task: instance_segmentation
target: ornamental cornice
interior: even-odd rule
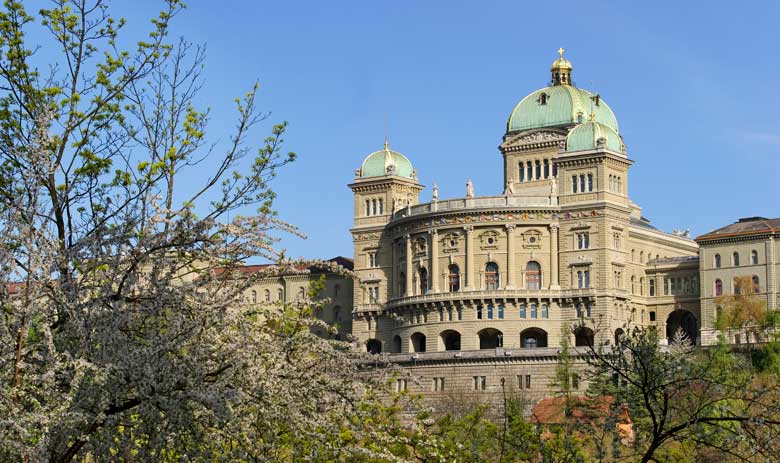
[[[696,238],[695,242],[702,248],[713,245],[755,241],[765,241],[780,237],[780,234],[769,232],[763,232],[765,233],[751,234],[747,234],[736,236],[727,236],[716,238]]]

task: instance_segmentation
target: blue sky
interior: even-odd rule
[[[212,109],[211,137],[225,141],[233,123],[231,100],[248,89],[256,78],[261,82],[260,107],[273,112],[270,121],[290,121],[286,148],[299,153],[299,160],[282,171],[274,183],[280,217],[300,227],[309,239],[288,238],[282,242],[289,255],[314,257],[351,256],[352,197],[347,186],[365,155],[380,148],[387,133],[392,147],[409,156],[426,187],[420,199],[427,202],[433,181],[439,184],[441,198],[463,196],[465,179],[472,178],[477,194],[498,194],[502,189],[502,159],[498,149],[509,113],[521,98],[549,81],[549,66],[562,46],[574,66],[573,77],[578,86],[599,92],[615,112],[632,161],[629,192],[648,218],[661,229],[688,228],[696,236],[745,216],[780,217],[776,174],[780,171],[779,90],[777,22],[780,8],[776,2],[586,2],[334,1],[328,2],[188,1],[189,9],[174,20],[174,33],[207,46],[206,85],[200,99]],[[115,3],[118,13],[129,18],[129,35],[140,34],[159,3],[149,0]],[[257,128],[258,143],[267,135],[271,123]]]

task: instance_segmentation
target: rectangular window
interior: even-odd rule
[[[584,286],[585,288],[589,288],[590,286],[590,281],[589,270],[585,270],[587,271],[584,271]]]
[[[477,319],[481,319],[480,320],[483,318],[482,307],[483,306],[477,306]]]
[[[523,375],[519,375],[517,376],[518,384],[518,388],[520,389],[524,389],[524,379]]]
[[[574,176],[572,176],[572,193],[577,193],[577,188],[578,184],[576,175]]]
[[[457,311],[457,319],[458,321],[462,320],[462,308],[458,308]]]
[[[579,389],[579,377],[577,374],[573,374],[571,384],[572,384],[572,388],[576,390]]]
[[[587,232],[577,233],[577,248],[580,249],[589,249],[589,233]]]
[[[526,375],[525,378],[525,387],[526,389],[530,389],[531,387],[531,375]]]
[[[649,287],[649,296],[655,296],[655,281],[654,279],[650,279],[649,281],[648,279]]]
[[[656,312],[654,311],[650,311],[649,314],[649,318],[651,322],[655,322],[656,320]]]
[[[493,306],[492,304],[488,304],[487,307],[487,318],[489,319],[493,319],[494,313]]]
[[[444,391],[445,389],[445,378],[443,377],[434,377],[433,380],[433,390],[436,391]]]
[[[498,307],[498,317],[499,319],[503,319],[504,317],[504,308],[503,304],[499,304]]]
[[[526,308],[525,304],[520,304],[520,318],[526,318]]]
[[[473,382],[474,390],[483,390],[483,392],[486,388],[486,377],[484,376],[473,376]]]
[[[535,304],[531,304],[530,307],[530,317],[534,319],[538,318],[537,317],[537,305]]]

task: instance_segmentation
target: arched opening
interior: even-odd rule
[[[419,284],[420,294],[425,295],[428,290],[428,273],[426,267],[420,267],[418,274],[419,276]]]
[[[716,268],[720,268],[721,266],[721,258],[720,254],[715,254],[714,257],[714,267]]]
[[[396,334],[393,338],[392,343],[392,352],[395,353],[400,353],[402,349],[402,341],[400,336]]]
[[[723,293],[723,287],[722,280],[716,278],[714,288],[714,292],[715,296],[721,296]]]
[[[448,283],[450,292],[455,292],[459,291],[460,287],[460,280],[459,267],[455,264],[451,264],[448,268]]]
[[[440,333],[440,337],[444,346],[444,350],[449,351],[457,351],[461,349],[461,336],[459,332],[452,330],[446,330]]]
[[[503,336],[502,332],[496,329],[492,328],[486,328],[478,332],[479,339],[480,349],[491,349],[503,346]]]
[[[525,279],[526,285],[526,289],[536,290],[541,289],[542,281],[541,271],[541,267],[539,263],[534,261],[530,261],[526,266]]]
[[[692,344],[696,344],[698,328],[697,327],[698,323],[696,318],[689,310],[679,309],[672,312],[667,319],[666,328],[666,336],[668,340],[672,340],[679,331],[682,331],[686,339]]]
[[[751,264],[753,265],[757,265],[758,263],[758,253],[756,250],[752,250],[751,253]]]
[[[590,347],[594,345],[594,333],[592,329],[585,327],[580,327],[575,330],[575,346],[582,347]]]
[[[498,265],[493,262],[488,262],[485,268],[485,284],[487,290],[494,290],[498,289],[499,285],[499,280]]]
[[[521,346],[523,348],[539,348],[548,346],[547,339],[547,334],[544,330],[537,328],[529,328],[521,332],[520,336]]]
[[[620,340],[625,336],[624,330],[622,328],[618,328],[615,330],[614,337],[615,345],[619,345],[620,344]]]
[[[426,336],[421,333],[417,332],[411,335],[411,344],[412,352],[426,352]]]
[[[733,265],[735,266],[739,266],[740,264],[740,262],[739,253],[735,251],[734,253],[733,251]]]
[[[367,353],[368,352],[372,354],[378,354],[382,352],[382,345],[380,341],[376,339],[369,339],[366,344],[367,349]]]

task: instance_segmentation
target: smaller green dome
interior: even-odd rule
[[[392,175],[409,178],[415,178],[416,174],[411,163],[407,157],[400,153],[389,149],[389,145],[386,141],[384,149],[369,154],[362,163],[359,176],[362,178]]]
[[[615,130],[608,126],[599,122],[591,121],[576,126],[567,136],[566,151],[569,152],[598,149],[596,148],[603,148],[620,153],[625,153],[625,147],[620,136]]]

